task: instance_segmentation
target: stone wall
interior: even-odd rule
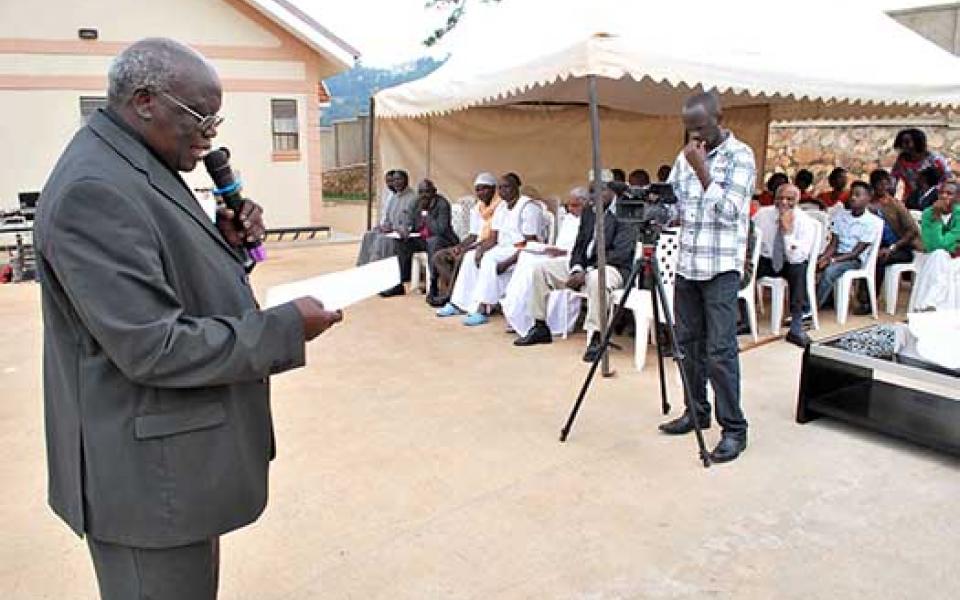
[[[758,187],[775,171],[786,172],[791,178],[801,167],[813,171],[815,178],[814,190],[828,189],[826,178],[835,166],[845,167],[850,172],[850,180],[859,179],[867,180],[871,170],[881,167],[890,170],[896,157],[892,144],[897,132],[908,127],[917,127],[927,134],[928,148],[946,155],[951,161],[953,170],[957,173],[960,168],[960,129],[944,120],[944,124],[930,124],[929,120],[922,124],[905,121],[868,126],[860,125],[839,125],[813,126],[808,124],[774,125],[770,128],[767,151],[766,172]]]
[[[367,164],[356,164],[343,167],[324,170],[323,175],[323,191],[325,196],[347,196],[357,194],[365,194],[367,190]]]

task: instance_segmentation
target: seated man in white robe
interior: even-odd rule
[[[571,190],[566,207],[566,213],[562,215],[555,245],[546,247],[540,252],[522,252],[500,305],[511,330],[522,336],[526,335],[534,324],[529,303],[536,268],[541,262],[552,261],[565,268],[569,262],[569,255],[575,244],[579,230],[580,218],[583,207],[589,200],[589,194],[585,187],[578,187]],[[575,322],[580,306],[580,298],[575,297],[564,303],[565,296],[551,295],[548,304],[546,321],[552,333],[561,335],[565,324],[569,326]]]
[[[605,308],[599,305],[599,272],[597,268],[598,254],[594,235],[596,216],[593,206],[583,210],[577,239],[568,264],[559,264],[555,261],[541,262],[535,269],[529,302],[531,316],[535,323],[527,334],[514,341],[516,346],[527,346],[552,342],[551,332],[546,322],[549,293],[565,287],[574,290],[584,290],[588,297],[588,309],[584,327],[588,334],[589,346],[583,358],[585,362],[592,362],[600,352],[601,342],[600,338],[601,320],[606,318]],[[617,217],[613,191],[607,187],[600,195],[605,209],[604,222],[604,244],[606,256],[605,282],[608,293],[624,284],[633,265],[636,243],[636,233],[633,227]]]
[[[502,298],[511,277],[520,251],[517,246],[527,241],[539,241],[543,216],[541,207],[519,193],[520,181],[515,175],[509,173],[499,178],[498,193],[501,199],[493,218],[491,236],[464,256],[453,290],[450,302],[436,312],[438,317],[448,317],[467,312],[464,325],[475,326],[487,323],[492,309]]]

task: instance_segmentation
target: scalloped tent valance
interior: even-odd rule
[[[960,106],[960,60],[881,13],[859,10],[847,3],[812,0],[801,7],[774,2],[673,0],[665,2],[511,0],[463,22],[448,46],[452,56],[439,70],[424,78],[376,94],[378,119],[448,114],[473,107],[533,103],[585,103],[587,75],[598,76],[601,106],[648,115],[676,115],[683,97],[693,89],[718,89],[726,107],[768,105],[770,119],[879,117],[954,109]],[[845,36],[826,31],[827,23],[840,23]],[[824,30],[822,44],[815,34]]]

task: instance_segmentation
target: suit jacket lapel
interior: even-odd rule
[[[136,169],[145,175],[153,188],[173,202],[235,260],[242,263],[242,258],[225,240],[182,181],[177,177],[164,165],[139,141],[132,137],[105,115],[99,112],[90,117],[89,126],[93,131]]]

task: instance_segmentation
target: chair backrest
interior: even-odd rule
[[[470,212],[475,201],[474,197],[465,197],[456,202],[451,204],[451,224],[454,231],[461,240],[469,234]]]
[[[818,244],[817,250],[810,255],[817,256],[826,248],[829,243],[831,234],[830,229],[831,215],[823,211],[813,211],[805,213],[815,220],[820,226],[820,234],[817,236]]]
[[[754,237],[754,242],[751,255],[749,258],[752,268],[750,272],[752,277],[748,283],[748,288],[755,288],[756,286],[758,265],[761,252],[761,245],[759,237],[759,231],[755,228],[753,233]]]
[[[673,304],[677,265],[679,260],[680,235],[678,229],[667,229],[662,232],[657,241],[657,246],[654,252],[655,263],[658,269],[664,289],[668,306],[662,307],[673,315]],[[641,248],[638,244],[638,252],[642,252]]]
[[[811,245],[806,274],[806,280],[809,286],[811,283],[816,281],[817,261],[820,252],[824,226],[819,220],[814,220],[815,234],[812,238]]]
[[[545,243],[552,245],[556,243],[557,228],[556,226],[557,222],[556,215],[552,212],[544,208],[542,217],[546,224],[544,228],[546,237]]]
[[[874,228],[875,232],[873,240],[867,251],[867,257],[863,264],[862,268],[870,274],[874,274],[875,270],[881,243],[883,231],[883,220],[879,217],[868,212],[867,216],[875,220]]]

